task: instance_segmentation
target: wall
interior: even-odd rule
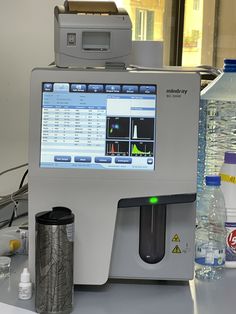
[[[32,68],[40,66],[46,66],[54,60],[53,40],[53,10],[55,5],[65,2],[61,0],[40,1],[36,0],[11,0],[2,2],[0,13],[0,172],[13,166],[27,162],[28,144],[29,91],[30,73]],[[22,169],[13,173],[4,175],[0,177],[0,195],[11,192],[18,187],[22,175],[25,169]]]

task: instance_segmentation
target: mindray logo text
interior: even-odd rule
[[[173,89],[167,89],[166,92],[167,93],[179,94],[183,94],[186,95],[188,91],[189,90],[183,89],[175,89],[171,88]]]

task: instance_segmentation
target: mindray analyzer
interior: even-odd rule
[[[57,206],[69,207],[75,213],[75,257],[74,278],[75,284],[103,284],[109,278],[189,280],[193,275],[195,214],[199,95],[200,77],[197,73],[154,71],[141,71],[89,70],[46,68],[33,70],[31,81],[29,162],[29,190],[30,268],[34,270],[35,256],[35,213]]]

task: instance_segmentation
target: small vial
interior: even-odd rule
[[[30,274],[27,268],[24,268],[22,273],[21,274],[21,280],[19,284],[18,294],[18,298],[22,300],[27,300],[31,299],[32,295],[32,284],[30,281]]]
[[[6,256],[0,256],[0,279],[3,278],[9,277],[10,275],[10,268],[11,258]]]

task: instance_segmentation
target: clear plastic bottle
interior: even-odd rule
[[[225,59],[224,64],[224,72],[220,75],[202,91],[201,96],[199,119],[199,140],[198,163],[198,191],[201,191],[203,185],[204,177],[208,175],[218,175],[219,171],[224,159],[224,155],[225,151],[236,151],[236,87],[236,59]]]
[[[225,227],[226,215],[224,197],[220,188],[221,176],[206,176],[205,180],[206,184],[205,188],[200,196],[197,217],[196,242],[195,247],[196,247],[195,256],[195,277],[199,279],[217,279],[221,278],[225,261],[225,250],[226,232]]]

